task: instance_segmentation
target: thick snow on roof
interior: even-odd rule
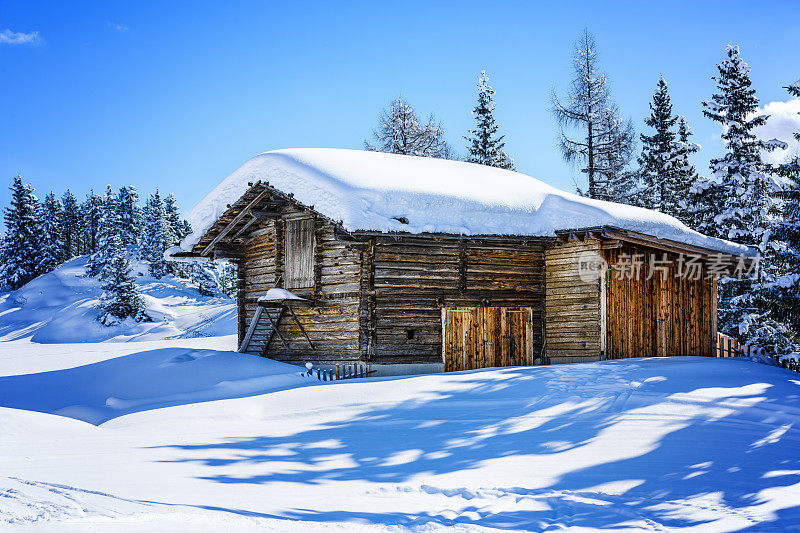
[[[372,230],[417,233],[432,232],[469,235],[502,235],[553,236],[556,230],[585,228],[608,225],[727,253],[752,255],[753,251],[743,246],[706,236],[692,230],[674,218],[661,213],[631,206],[589,199],[565,192],[524,174],[465,162],[354,150],[317,148],[276,150],[253,157],[214,188],[191,212],[190,219],[194,232],[183,241],[182,247],[189,251],[233,202],[239,199],[248,188],[248,182],[266,181],[281,191],[294,194],[295,199],[343,225],[347,231]]]

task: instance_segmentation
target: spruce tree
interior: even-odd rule
[[[87,268],[87,276],[94,277],[99,276],[104,279],[104,272],[116,253],[115,246],[117,242],[121,242],[120,231],[121,225],[117,197],[109,184],[100,206],[95,245],[95,250],[90,256]]]
[[[209,262],[192,264],[191,277],[201,295],[208,296],[215,296],[219,290],[219,285],[217,279],[217,273],[216,264],[212,261]]]
[[[229,297],[236,297],[238,289],[237,265],[231,262],[223,262],[219,278],[219,288],[222,293]]]
[[[478,83],[478,102],[471,112],[477,123],[476,129],[469,130],[470,136],[464,137],[468,142],[468,148],[469,154],[466,161],[479,164],[511,170],[515,170],[514,160],[504,152],[504,135],[497,136],[498,127],[493,116],[494,106],[494,90],[489,84],[489,79],[486,75],[485,71],[481,71]]]
[[[134,186],[124,186],[120,188],[117,200],[117,206],[119,213],[120,231],[120,235],[123,245],[134,245],[138,243],[141,230],[141,210],[138,204],[138,194]]]
[[[783,187],[775,194],[779,200],[779,215],[771,234],[771,248],[776,271],[773,283],[766,285],[766,296],[771,311],[776,319],[783,322],[788,326],[793,343],[792,348],[796,351],[800,343],[800,157],[795,156],[788,161],[778,166],[777,172],[783,179]],[[786,88],[793,97],[800,97],[800,81]],[[800,142],[800,131],[793,134]]]
[[[178,205],[174,195],[170,193],[164,200],[164,207],[167,232],[166,238],[168,246],[174,246],[179,244],[191,231],[191,227],[187,221],[181,218]]]
[[[368,140],[364,142],[366,150],[427,157],[447,159],[451,158],[451,151],[445,140],[443,126],[431,114],[426,123],[422,124],[413,109],[403,98],[397,97],[380,115],[378,128],[372,132],[376,145],[372,145]]]
[[[100,222],[103,212],[105,200],[102,196],[96,195],[92,189],[85,200],[81,205],[81,254],[92,254],[96,252],[98,247],[98,237],[100,226]]]
[[[666,81],[663,76],[659,78],[652,102],[649,104],[651,113],[644,121],[646,125],[654,129],[653,135],[639,134],[642,145],[641,155],[638,159],[642,191],[641,202],[642,206],[648,208],[671,214],[670,210],[674,189],[674,166],[678,150],[675,133],[672,129],[679,118],[672,115],[672,106]]]
[[[749,75],[750,67],[740,58],[738,46],[727,46],[727,59],[717,66],[719,74],[713,78],[717,83],[717,90],[710,101],[703,102],[705,116],[723,125],[722,137],[726,148],[724,155],[711,161],[711,169],[719,188],[708,189],[719,195],[718,211],[713,221],[720,227],[721,237],[758,249],[764,254],[769,233],[770,219],[769,212],[772,207],[769,167],[762,162],[761,150],[775,148],[780,143],[759,141],[752,130],[766,122],[768,116],[756,115],[758,103]],[[761,284],[749,276],[721,278],[719,286],[718,323],[723,332],[751,344],[762,344],[765,340],[778,333],[782,326],[762,310],[759,303]],[[762,256],[762,271],[768,275],[772,269],[769,256]]]
[[[609,107],[602,115],[599,123],[602,134],[598,136],[598,147],[603,147],[597,151],[595,162],[596,182],[596,198],[603,200],[622,203],[636,203],[636,198],[638,183],[638,175],[627,168],[633,156],[634,140],[634,132],[632,122],[623,120],[619,115],[619,111],[613,102],[609,102]]]
[[[40,225],[41,237],[41,244],[39,258],[38,273],[45,273],[51,271],[66,259],[65,253],[66,249],[62,236],[63,229],[61,222],[63,218],[62,207],[59,201],[51,191],[46,196],[42,205]]]
[[[673,177],[673,193],[666,203],[668,212],[692,228],[695,221],[695,204],[692,199],[692,190],[699,177],[695,168],[689,159],[691,155],[699,151],[700,146],[690,141],[690,137],[693,133],[686,122],[685,117],[681,116],[678,121],[678,132],[677,151],[673,163],[672,173]]]
[[[62,206],[60,225],[62,230],[64,249],[64,255],[65,259],[69,259],[80,254],[80,214],[77,199],[68,189],[63,195],[61,200]]]
[[[164,204],[157,189],[148,199],[145,206],[143,216],[143,234],[139,252],[141,259],[148,262],[148,271],[153,277],[160,278],[168,273],[168,266],[163,254],[168,247],[168,231]]]
[[[34,193],[33,187],[28,184],[23,184],[21,176],[17,175],[14,179],[11,188],[11,203],[5,210],[4,219],[6,229],[0,252],[0,282],[14,291],[38,275],[39,271],[40,251],[42,239],[40,228],[40,204]]]
[[[104,233],[101,245],[107,258],[100,275],[103,292],[100,299],[100,308],[102,312],[98,319],[103,325],[112,326],[128,318],[132,318],[137,321],[145,321],[150,319],[145,310],[144,304],[137,287],[130,262],[120,236],[119,231]]]

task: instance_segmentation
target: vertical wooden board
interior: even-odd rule
[[[290,289],[295,288],[305,288],[312,287],[314,282],[314,219],[303,219],[287,220],[285,227],[285,286]]]
[[[534,361],[533,347],[534,343],[533,338],[533,309],[530,307],[525,315],[525,365],[533,365]]]
[[[496,348],[494,340],[497,320],[497,308],[491,307],[482,308],[483,316],[483,354],[485,367],[493,367],[497,366],[496,361]]]

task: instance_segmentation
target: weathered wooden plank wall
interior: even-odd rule
[[[577,266],[582,254],[593,253],[600,257],[600,240],[588,239],[584,241],[555,242],[548,247],[545,253],[546,283],[546,353],[550,363],[582,362],[599,360],[601,352],[601,329],[600,280],[582,280]]]
[[[613,269],[609,270],[607,296],[609,308],[607,326],[608,358],[662,356],[713,355],[716,338],[716,327],[714,317],[716,313],[716,281],[705,279],[706,269],[701,272],[700,279],[683,278],[677,274],[680,267],[677,255],[654,251],[624,244],[621,248],[605,251],[609,264],[628,265],[635,253],[641,262],[639,275],[621,275]],[[652,267],[653,275],[648,277]]]
[[[295,307],[295,313],[314,344],[313,352],[299,328],[292,320],[283,319],[279,329],[287,344],[283,344],[277,336],[272,339],[267,355],[278,360],[297,362],[307,359],[338,361],[358,360],[360,353],[359,344],[360,268],[360,244],[346,242],[336,239],[332,224],[318,218],[300,224],[312,224],[314,234],[313,287],[293,291],[311,300],[313,305]],[[258,297],[263,296],[270,287],[285,285],[285,255],[283,235],[287,222],[292,224],[300,221],[266,220],[260,227],[252,232],[245,248],[244,268],[245,288],[243,307],[240,311],[248,325],[254,314]],[[248,353],[262,353],[269,329],[267,321],[263,321],[256,330],[248,348]],[[295,277],[308,275],[309,262],[305,262],[304,270],[295,272]]]
[[[409,237],[377,236],[372,238],[364,252],[364,263],[362,267],[362,352],[365,358],[382,363],[442,363],[442,307],[532,307],[532,338],[534,357],[541,353],[544,306],[544,247],[541,241],[461,239],[425,237]]]

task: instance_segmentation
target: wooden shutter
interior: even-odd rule
[[[286,220],[285,237],[285,289],[314,288],[314,244],[313,219]]]

